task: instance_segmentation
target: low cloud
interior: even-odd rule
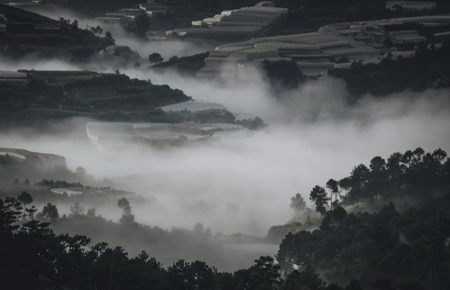
[[[251,66],[238,69],[234,75],[223,74],[211,79],[200,79],[193,76],[183,76],[171,71],[154,71],[143,65],[138,68],[124,68],[119,71],[135,78],[150,79],[157,84],[168,84],[199,100],[224,104],[231,112],[252,114],[263,118],[268,127],[258,131],[242,131],[194,145],[157,149],[128,142],[119,147],[105,145],[100,152],[88,139],[85,132],[86,120],[76,120],[55,124],[58,130],[36,134],[18,130],[0,133],[0,146],[13,147],[64,155],[72,169],[81,166],[98,178],[109,178],[120,188],[132,190],[154,202],[147,207],[133,206],[138,221],[167,228],[174,226],[191,227],[199,221],[214,232],[241,232],[264,235],[270,226],[288,221],[293,216],[289,207],[290,197],[299,191],[307,199],[310,189],[316,184],[323,184],[330,178],[340,178],[346,176],[354,166],[378,155],[386,157],[396,151],[400,152],[420,146],[429,151],[439,147],[450,152],[450,107],[447,90],[431,90],[423,92],[403,92],[382,97],[364,96],[356,104],[348,105],[348,93],[344,81],[327,77],[306,82],[297,89],[275,92],[258,68]],[[202,51],[203,47],[184,42],[144,41],[119,30],[113,32],[119,44],[125,44],[138,51],[144,59],[149,53],[158,52],[165,56],[189,54]],[[71,70],[92,70],[102,72],[115,72],[114,64],[102,61],[85,64],[74,64],[61,60],[39,60],[30,56],[17,61],[0,59],[2,69]],[[81,26],[94,26],[95,22],[78,18]],[[61,13],[52,16],[73,18]]]
[[[155,83],[165,83],[183,90],[198,99],[225,104],[232,111],[249,113],[262,116],[269,126],[261,131],[242,131],[199,144],[161,149],[126,143],[119,147],[105,145],[101,152],[89,142],[82,127],[71,133],[46,134],[30,137],[19,132],[3,134],[0,139],[0,145],[60,154],[66,157],[70,167],[82,166],[97,177],[110,179],[120,188],[132,190],[141,195],[152,199],[154,203],[145,207],[133,206],[138,221],[167,228],[178,226],[191,228],[195,223],[200,222],[218,232],[230,233],[238,231],[253,234],[264,235],[270,226],[288,221],[292,215],[289,205],[290,197],[298,191],[306,196],[315,184],[323,184],[330,178],[340,178],[346,176],[354,166],[377,155],[386,157],[394,152],[400,152],[420,146],[429,151],[439,147],[450,152],[448,124],[450,120],[450,105],[448,99],[448,90],[431,90],[420,93],[406,92],[377,98],[365,95],[357,104],[350,106],[345,102],[348,91],[340,80],[329,78],[308,82],[296,90],[287,90],[275,97],[261,74],[254,68],[249,68],[251,73],[243,73],[242,77],[207,81],[184,77],[171,73],[146,72]],[[143,72],[135,71],[137,77]]]

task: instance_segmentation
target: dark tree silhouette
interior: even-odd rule
[[[326,213],[327,209],[327,204],[330,199],[328,198],[327,193],[324,188],[319,186],[315,186],[310,193],[310,200],[314,202],[316,207],[316,211],[317,211],[323,215]]]
[[[334,205],[338,202],[338,198],[339,190],[338,183],[336,180],[332,179],[330,179],[326,184],[326,186],[330,193],[330,207],[332,211],[334,207]]]
[[[58,210],[56,206],[50,203],[48,203],[43,207],[42,212],[42,217],[52,222],[54,222],[59,218],[59,214]]]
[[[120,217],[120,222],[123,224],[129,223],[133,223],[135,219],[135,218],[131,211],[131,207],[129,201],[124,197],[120,199],[119,199],[117,203],[119,208],[122,209],[123,213],[121,219]]]
[[[162,56],[158,53],[154,53],[150,54],[148,58],[150,63],[152,64],[156,64],[160,63],[164,60]]]
[[[26,206],[27,205],[31,204],[33,202],[33,198],[32,197],[29,193],[25,192],[23,192],[17,197],[20,202],[24,205]]]

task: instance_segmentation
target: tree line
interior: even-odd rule
[[[317,185],[310,191],[310,199],[316,209],[322,216],[322,220],[318,228],[312,231],[303,231],[288,234],[282,242],[277,255],[281,268],[290,273],[294,267],[301,268],[315,267],[325,281],[343,284],[355,278],[365,289],[396,290],[427,289],[450,289],[450,274],[448,270],[450,265],[450,162],[445,151],[438,149],[428,154],[421,148],[403,153],[394,153],[386,160],[379,156],[372,159],[369,166],[361,164],[355,167],[348,177],[338,180],[330,179],[324,187]],[[293,197],[292,203],[296,208],[305,207],[300,194]]]
[[[320,224],[315,230],[290,233],[282,241],[276,258],[260,257],[248,268],[229,273],[220,271],[204,262],[179,260],[167,267],[144,251],[132,257],[121,247],[112,247],[103,242],[93,244],[88,237],[79,235],[55,234],[48,224],[60,218],[56,207],[49,202],[39,213],[32,204],[33,198],[25,192],[14,198],[0,199],[0,263],[3,289],[143,289],[190,290],[194,289],[241,290],[373,290],[445,290],[450,286],[450,162],[445,151],[439,149],[427,154],[421,147],[402,153],[394,153],[387,160],[378,156],[372,159],[369,166],[357,165],[349,176],[339,180],[330,179],[324,187],[315,186],[310,193],[310,199],[322,217]],[[135,224],[130,204],[127,199],[122,198],[116,203],[123,213],[120,222],[124,224]],[[291,206],[296,210],[306,210],[307,204],[298,193],[291,199]],[[72,214],[84,214],[79,204],[71,208]],[[89,210],[88,215],[95,216],[95,212]]]
[[[209,290],[213,289],[234,290],[243,290],[302,289],[302,285],[310,285],[308,289],[337,289],[334,284],[327,286],[311,268],[296,272],[286,277],[282,276],[279,266],[272,257],[259,257],[251,267],[231,273],[221,272],[203,262],[180,260],[165,268],[161,263],[144,251],[134,257],[130,257],[122,247],[111,247],[104,242],[92,245],[88,237],[79,235],[71,236],[66,234],[58,235],[51,230],[46,219],[50,221],[58,216],[55,205],[47,204],[39,214],[32,204],[32,197],[25,192],[15,198],[0,199],[0,255],[1,281],[3,289],[87,289],[104,290],[119,289]],[[123,209],[123,216],[132,219],[129,204],[126,199],[121,199],[117,204]]]

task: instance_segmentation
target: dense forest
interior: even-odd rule
[[[38,215],[35,208],[29,205],[32,200],[28,194],[22,194],[15,198],[0,199],[0,262],[2,273],[2,286],[6,289],[169,289],[185,290],[190,289],[253,289],[257,290],[272,289],[289,289],[293,285],[300,285],[304,282],[323,287],[324,283],[310,268],[298,275],[296,274],[284,284],[278,266],[271,257],[262,257],[256,260],[253,266],[233,273],[222,273],[200,261],[188,262],[181,259],[168,267],[163,267],[161,263],[144,252],[131,258],[122,247],[111,248],[105,242],[90,246],[90,239],[84,236],[56,235],[44,220],[50,221],[56,217],[57,209],[49,203]],[[329,287],[325,289],[336,289]]]
[[[56,235],[49,225],[59,218],[57,208],[49,203],[39,213],[32,205],[32,197],[24,192],[16,198],[0,199],[0,267],[2,271],[2,282],[6,289],[167,289],[294,290],[423,289],[448,289],[450,260],[450,161],[444,151],[439,149],[429,154],[418,148],[416,150],[393,154],[386,160],[380,157],[373,158],[369,166],[357,165],[349,176],[338,180],[330,179],[325,187],[315,186],[310,193],[311,200],[323,218],[315,230],[288,234],[281,244],[276,260],[270,257],[259,257],[251,267],[231,273],[221,272],[203,262],[179,260],[167,268],[144,252],[132,257],[121,247],[111,247],[104,243],[92,244],[87,236]],[[117,205],[124,211],[120,223],[135,222],[127,199],[120,199]],[[294,206],[304,210],[307,206],[299,194],[292,199]]]
[[[349,176],[339,180],[330,179],[325,187],[315,186],[310,193],[310,198],[323,218],[319,228],[313,231],[303,231],[293,234],[288,234],[281,244],[277,257],[281,267],[289,272],[293,265],[302,268],[314,267],[326,281],[342,284],[354,279],[358,280],[365,289],[448,289],[450,274],[450,161],[444,151],[439,149],[431,153],[425,153],[420,147],[415,150],[393,154],[386,160],[380,157],[373,158],[368,167],[362,164],[355,167]]]

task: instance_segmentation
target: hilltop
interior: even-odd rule
[[[109,121],[149,121],[169,119],[158,107],[190,100],[181,90],[173,89],[166,85],[155,85],[148,81],[132,79],[125,75],[101,73],[86,71],[22,71],[18,72],[0,72],[4,78],[0,85],[1,120],[4,127],[13,124],[29,124],[41,120],[56,120],[71,117],[85,117]]]
[[[76,61],[85,60],[97,52],[115,43],[112,37],[99,37],[90,31],[79,28],[77,20],[70,22],[62,18],[58,20],[54,20],[44,16],[17,8],[0,4],[0,14],[5,20],[5,25],[0,32],[1,53],[7,56],[20,57],[32,53],[36,56],[57,57],[64,57]]]

